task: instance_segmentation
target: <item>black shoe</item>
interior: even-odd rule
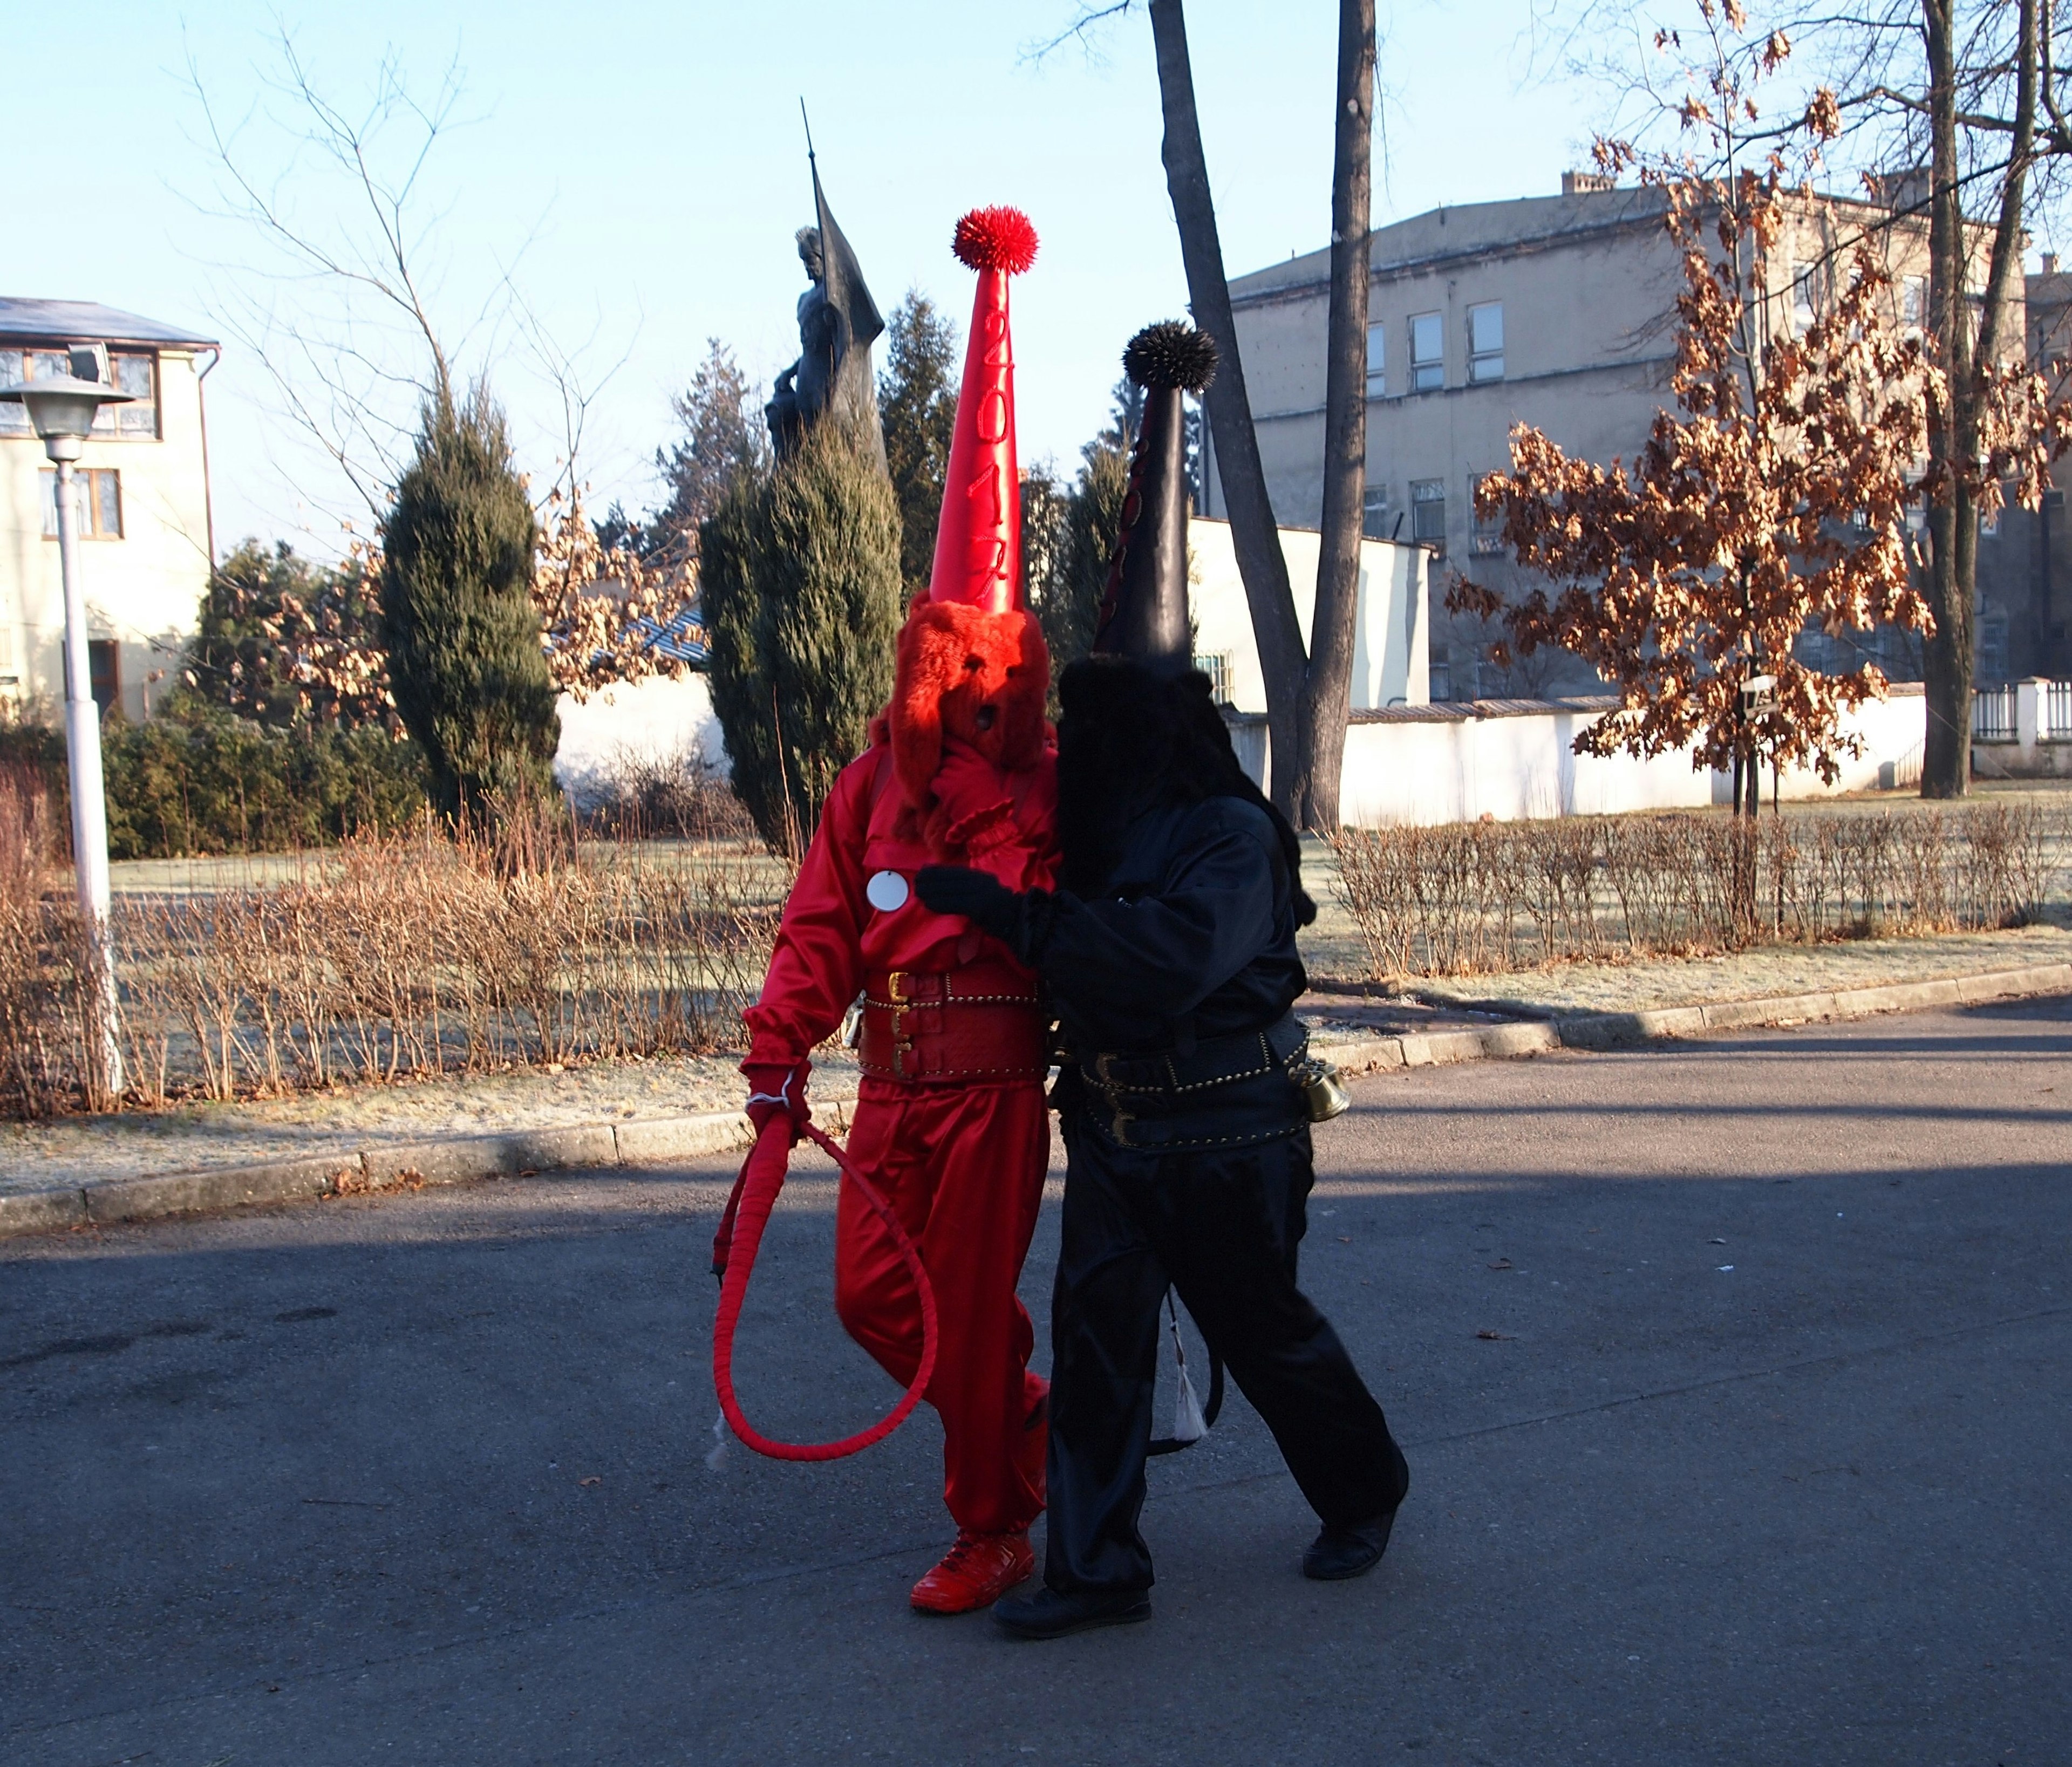
[[[1152,1609],[1148,1594],[1142,1591],[1092,1591],[1066,1594],[1045,1587],[1031,1596],[1005,1597],[993,1607],[993,1616],[998,1626],[1015,1638],[1044,1641],[1096,1627],[1133,1623],[1149,1619]]]
[[[1392,1509],[1371,1522],[1348,1528],[1325,1525],[1303,1556],[1302,1572],[1308,1578],[1322,1580],[1344,1580],[1363,1575],[1379,1562],[1388,1546],[1396,1512]]]

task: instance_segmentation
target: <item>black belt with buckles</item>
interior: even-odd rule
[[[1191,1048],[1153,1054],[1097,1054],[1076,1058],[1077,1074],[1091,1120],[1120,1146],[1157,1151],[1180,1151],[1244,1144],[1293,1133],[1309,1123],[1306,1100],[1289,1070],[1307,1048],[1307,1032],[1292,1012],[1258,1029],[1198,1042]]]

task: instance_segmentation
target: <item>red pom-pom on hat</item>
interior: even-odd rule
[[[974,269],[1000,269],[1013,275],[1026,273],[1035,261],[1039,240],[1033,224],[1026,214],[1015,208],[1001,206],[973,209],[959,220],[953,235],[953,249],[959,260]]]

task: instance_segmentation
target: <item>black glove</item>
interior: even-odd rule
[[[925,906],[933,913],[963,915],[976,926],[1005,940],[1010,940],[1019,923],[1021,898],[988,873],[964,867],[928,866],[920,869],[915,877],[915,888]]]

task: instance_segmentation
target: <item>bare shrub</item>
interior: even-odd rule
[[[669,752],[659,754],[629,746],[620,749],[607,775],[593,786],[595,794],[585,813],[586,828],[594,834],[641,839],[665,838],[747,841],[758,840],[753,820],[720,769],[708,762],[695,743],[687,740]]]
[[[1975,926],[2009,927],[2027,923],[2040,912],[2047,874],[2045,822],[2041,810],[2034,805],[1996,803],[1972,807],[1963,813],[1964,886]]]
[[[261,887],[118,895],[113,916],[131,1102],[154,1106],[184,1095],[221,1099],[600,1057],[707,1052],[739,1044],[742,1010],[755,998],[774,939],[789,874],[757,849],[729,841],[576,840],[565,822],[500,816],[494,834],[444,835],[428,823],[407,835],[365,835],[302,859],[286,881]],[[37,1116],[90,1103],[84,958],[71,906],[53,883],[39,802],[0,783],[0,1110]]]
[[[1418,923],[1405,888],[1412,865],[1406,829],[1375,830],[1346,828],[1330,838],[1336,857],[1335,884],[1340,899],[1350,914],[1367,951],[1371,975],[1381,979],[1414,972]]]
[[[0,770],[0,1099],[22,1113],[39,1114],[51,1107],[54,1093],[62,1090],[61,1062],[52,1042],[62,1033],[47,947],[55,918],[44,898],[56,881],[49,799],[41,782],[26,767]]]
[[[101,984],[96,932],[81,919],[71,894],[54,806],[43,779],[35,769],[11,764],[0,769],[0,1109],[39,1116],[80,1101],[93,1108],[109,1108],[115,1103],[103,1053],[109,1005]]]
[[[2049,899],[2060,855],[2072,850],[2072,810],[2050,814],[2033,803],[1989,803],[1955,812],[1835,812],[1755,818],[1666,815],[1344,830],[1334,838],[1339,894],[1359,931],[1374,976],[1465,974],[1621,955],[1640,957],[1738,950],[1766,941],[1801,941],[2004,927],[2038,918]]]

